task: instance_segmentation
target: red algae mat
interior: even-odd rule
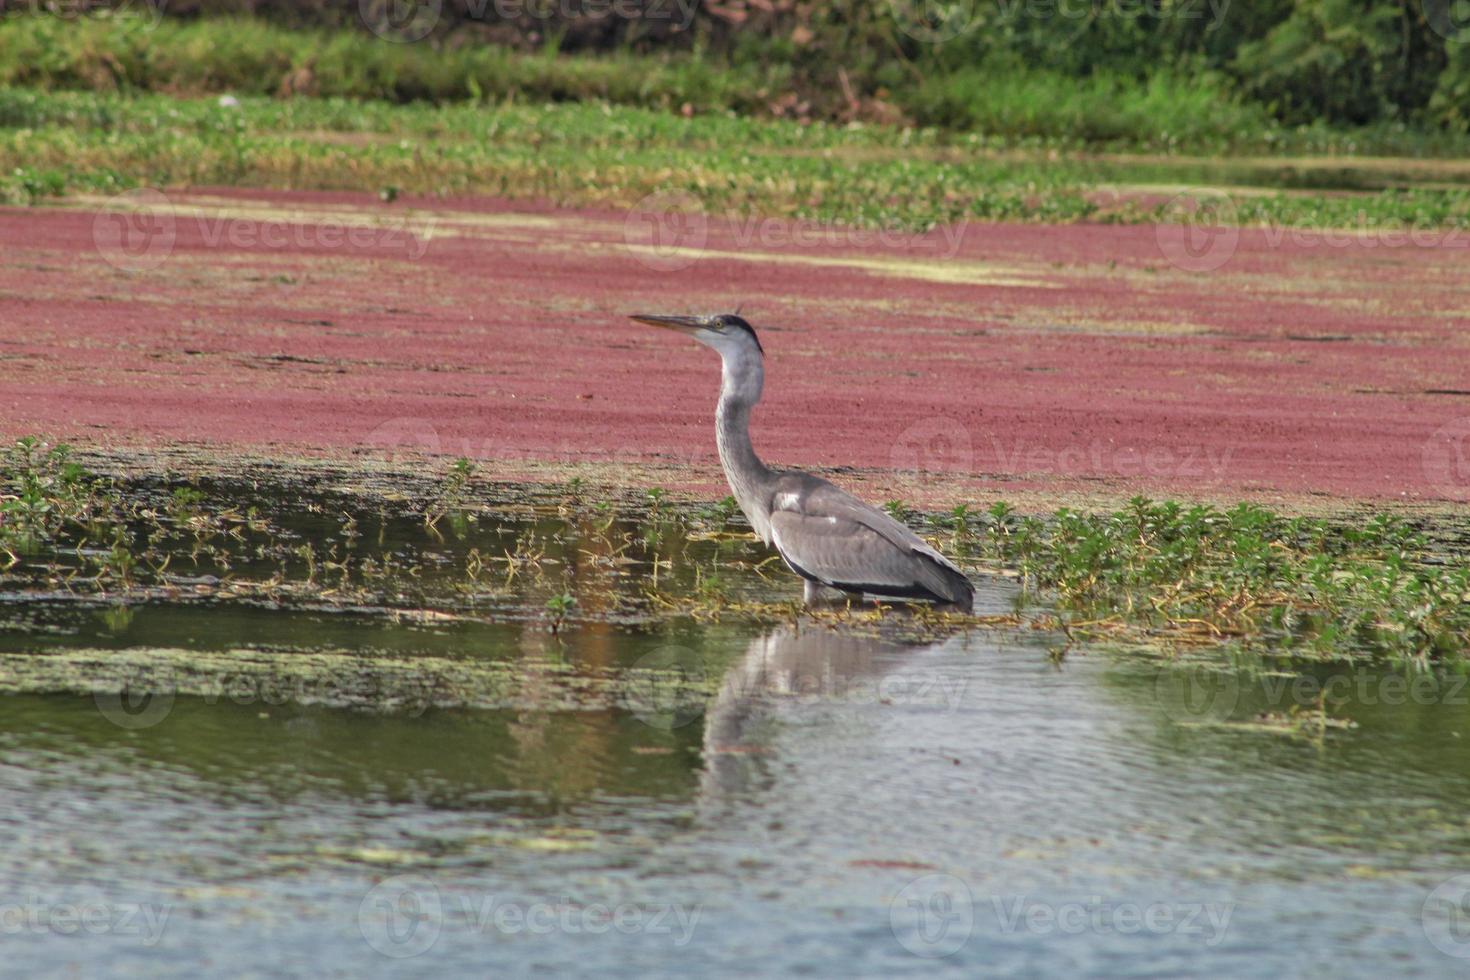
[[[711,428],[719,361],[689,340],[628,321],[628,313],[742,310],[760,332],[768,356],[766,397],[755,418],[756,447],[773,463],[829,469],[921,503],[987,502],[996,498],[1113,499],[1137,493],[1228,499],[1433,502],[1470,500],[1470,238],[1453,232],[1407,236],[1141,226],[968,224],[910,237],[700,215],[686,199],[654,200],[631,212],[576,211],[483,199],[379,201],[369,195],[200,189],[0,211],[0,427],[5,435],[42,434],[109,451],[189,445],[207,454],[342,456],[423,452],[484,460],[487,473],[564,472],[722,493]]]

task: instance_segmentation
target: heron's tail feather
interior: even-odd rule
[[[963,572],[943,560],[936,560],[931,556],[920,553],[923,562],[925,586],[938,600],[953,604],[967,612],[972,609],[974,598],[974,586]]]

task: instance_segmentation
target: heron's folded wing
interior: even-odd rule
[[[796,505],[799,499],[799,512],[810,517],[828,517],[865,526],[885,539],[902,551],[913,551],[957,573],[959,569],[948,559],[906,526],[884,511],[867,504],[831,483],[810,477],[811,482],[800,496],[777,493],[776,500],[779,509],[784,500]]]
[[[911,550],[899,547],[867,525],[833,515],[808,515],[789,510],[779,510],[771,514],[773,542],[785,561],[798,573],[828,585],[851,587],[909,589],[916,583],[915,559]]]

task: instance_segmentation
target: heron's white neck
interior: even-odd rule
[[[766,542],[770,541],[769,504],[765,489],[775,474],[756,456],[749,434],[750,414],[760,398],[763,385],[763,367],[760,352],[752,350],[722,350],[722,388],[716,414],[716,433],[719,456],[732,493],[755,530]]]

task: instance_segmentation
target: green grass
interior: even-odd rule
[[[388,43],[359,31],[291,30],[250,18],[219,18],[190,21],[164,20],[152,28],[141,18],[76,18],[16,16],[0,19],[0,86],[56,89],[275,96],[284,78],[299,69],[310,69],[307,94],[394,102],[488,100],[527,97],[537,101],[597,99],[646,107],[751,110],[783,83],[782,75],[720,66],[690,57],[666,59],[623,54],[565,59],[552,50],[527,55],[494,45],[468,44],[451,47]]]
[[[964,219],[1046,221],[1146,221],[1168,216],[1162,206],[1127,197],[1102,209],[1096,187],[1129,175],[1148,181],[1192,176],[1154,161],[1098,160],[1088,155],[998,152],[984,137],[874,126],[805,125],[729,114],[681,115],[604,103],[403,105],[340,99],[242,99],[238,106],[158,95],[0,91],[0,200],[18,203],[75,191],[112,192],[135,186],[221,185],[448,195],[472,193],[550,200],[561,204],[629,207],[653,192],[687,192],[713,213],[792,217],[857,226],[920,230]],[[1304,194],[1241,197],[1235,204],[1239,221],[1327,227],[1465,227],[1470,224],[1470,188],[1429,186],[1356,195]]]
[[[592,504],[582,487],[571,487],[534,523],[495,527],[494,511],[480,505],[486,488],[463,460],[423,483],[420,502],[399,499],[391,518],[363,501],[321,500],[300,511],[259,512],[226,491],[186,484],[167,491],[95,476],[76,463],[69,449],[32,438],[18,441],[0,459],[0,585],[139,601],[176,596],[179,585],[213,577],[220,600],[404,605],[461,614],[514,588],[535,597],[553,631],[561,631],[583,607],[664,616],[790,618],[793,608],[749,596],[796,583],[770,570],[776,559],[749,534],[732,530],[733,505],[689,506],[654,492]],[[1228,510],[1138,498],[1116,512],[1019,516],[1003,502],[983,511],[968,506],[925,518],[893,500],[888,509],[916,526],[925,520],[937,544],[973,570],[1005,570],[1022,578],[1032,599],[1031,624],[1082,640],[1110,640],[1148,647],[1240,647],[1282,658],[1470,667],[1470,562],[1432,544],[1424,532],[1395,517],[1377,514],[1353,524],[1311,517],[1288,518],[1247,503]],[[940,617],[945,629],[977,623]],[[451,515],[436,531],[429,515]]]
[[[104,514],[111,514],[113,502],[84,468],[71,460],[71,449],[64,444],[49,445],[34,437],[27,437],[12,444],[0,466],[0,563],[12,567],[46,543],[61,535],[67,526],[95,526]]]
[[[1017,569],[1029,583],[1051,595],[1064,613],[1061,621],[1078,634],[1190,643],[1241,643],[1274,653],[1318,659],[1384,658],[1394,662],[1463,662],[1470,645],[1470,564],[1435,554],[1424,534],[1399,519],[1380,514],[1353,526],[1307,517],[1287,518],[1245,503],[1228,510],[1135,498],[1125,509],[1092,515],[1063,510],[1049,518],[1019,517],[1002,503],[988,512],[980,552],[1005,566]]]
[[[910,101],[924,107],[925,117],[934,124],[951,130],[1003,134],[1016,140],[1034,139],[1042,142],[1161,149],[1216,147],[1266,142],[1280,130],[1263,106],[1246,103],[1231,94],[1221,79],[1212,75],[1191,79],[1162,74],[1142,82],[1130,76],[1101,74],[1079,79],[1033,69],[976,67],[921,78]]]
[[[868,226],[920,228],[965,217],[1067,220],[1090,215],[1081,168],[983,158],[949,159],[908,154],[908,148],[939,147],[939,133],[783,123],[722,114],[693,117],[601,104],[399,106],[342,100],[243,100],[239,109],[166,97],[0,91],[0,167],[14,200],[70,190],[112,190],[138,185],[206,184],[292,188],[396,189],[427,194],[482,193],[581,204],[631,205],[654,191],[690,192],[713,210],[809,218]]]
[[[0,17],[0,88],[203,95],[275,96],[288,76],[298,76],[309,95],[402,103],[594,101],[668,111],[767,115],[781,98],[802,91],[818,119],[836,119],[848,103],[838,96],[833,64],[809,65],[783,41],[755,37],[722,56],[709,55],[698,42],[688,51],[655,56],[623,50],[566,56],[550,45],[536,53],[519,52],[466,37],[462,43],[389,44],[360,29],[290,29],[252,18],[164,19],[155,25],[143,17],[65,17],[19,15]],[[872,81],[911,124],[977,137],[990,146],[1198,153],[1361,153],[1462,156],[1470,149],[1470,133],[1386,124],[1355,128],[1281,125],[1263,104],[1243,99],[1223,74],[1149,65],[1147,76],[1121,71],[1071,75],[1031,59],[992,57],[949,66],[930,61],[908,62],[886,45]]]

